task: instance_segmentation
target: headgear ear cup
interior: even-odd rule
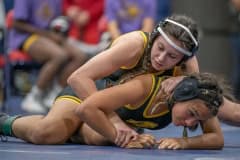
[[[216,115],[220,106],[223,102],[222,94],[215,88],[215,89],[210,86],[204,85],[200,85],[198,79],[190,76],[186,77],[178,84],[174,90],[173,94],[170,99],[169,97],[168,104],[170,110],[171,110],[176,102],[180,102],[190,100],[196,98],[203,100],[207,106],[210,110],[212,114],[212,115]]]

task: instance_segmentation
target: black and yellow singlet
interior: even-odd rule
[[[135,127],[153,129],[159,129],[164,127],[168,125],[171,121],[171,114],[169,110],[165,107],[160,106],[166,106],[164,98],[161,103],[156,103],[155,98],[156,94],[159,89],[162,79],[168,76],[175,76],[177,68],[176,66],[172,69],[155,73],[152,73],[148,68],[149,63],[146,64],[146,58],[148,58],[150,54],[149,45],[148,47],[149,39],[149,34],[142,32],[140,32],[144,39],[144,45],[142,51],[142,55],[137,62],[130,67],[122,67],[118,70],[112,74],[100,80],[96,81],[96,85],[99,91],[100,90],[122,83],[123,78],[130,77],[127,80],[131,79],[139,75],[151,73],[152,75],[153,83],[151,92],[148,97],[144,100],[140,106],[131,106],[127,104],[116,111],[120,117],[127,123]],[[65,98],[63,99],[68,99],[75,102],[80,103],[82,102],[73,91],[70,87],[66,87],[58,96],[56,99]],[[159,110],[157,114],[155,114],[155,110]],[[141,74],[135,74],[139,72]],[[141,71],[144,70],[144,72]]]
[[[127,123],[134,127],[139,128],[145,128],[153,130],[160,129],[165,127],[171,123],[171,113],[167,106],[166,97],[166,95],[160,95],[163,96],[157,99],[156,100],[156,96],[158,92],[161,85],[161,83],[164,78],[153,74],[152,79],[153,83],[152,84],[151,91],[146,99],[144,100],[140,106],[136,106],[126,105],[125,106],[120,108],[116,111],[120,118]]]

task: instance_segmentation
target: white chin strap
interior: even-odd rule
[[[193,55],[193,53],[188,51],[185,49],[180,47],[173,42],[165,33],[160,26],[157,29],[166,41],[174,48],[178,51],[184,54],[184,55],[191,56]],[[186,31],[189,35],[197,48],[198,45],[198,42],[197,41],[190,31],[187,27],[179,23],[169,19],[167,19],[164,21],[171,23],[180,27]]]

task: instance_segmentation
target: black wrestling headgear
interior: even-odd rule
[[[200,99],[204,101],[214,117],[217,113],[219,108],[223,101],[222,90],[213,85],[212,86],[202,85],[199,82],[195,77],[191,76],[183,79],[176,87],[173,94],[168,101],[168,105],[171,110],[174,105],[174,103],[184,101],[190,100],[196,98]]]

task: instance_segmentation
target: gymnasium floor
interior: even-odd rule
[[[234,127],[222,124],[222,128],[224,133],[225,141],[225,147],[221,150],[175,150],[177,151],[170,150],[146,149],[142,150],[132,149],[124,149],[116,147],[108,146],[100,147],[102,146],[91,146],[71,144],[61,145],[32,145],[18,139],[13,138],[9,138],[7,142],[0,142],[0,160],[136,160],[177,160],[175,159],[182,160],[240,160],[240,140],[239,136],[240,132],[240,127]],[[164,137],[181,136],[182,131],[182,127],[176,127],[172,125],[162,130],[153,132],[151,131],[145,131],[154,134],[157,138]],[[13,108],[9,107],[7,111],[9,113],[15,114],[22,111],[15,107]],[[191,133],[189,132],[190,135],[195,135],[200,133],[199,129],[197,132]],[[13,104],[17,104],[16,102]]]

